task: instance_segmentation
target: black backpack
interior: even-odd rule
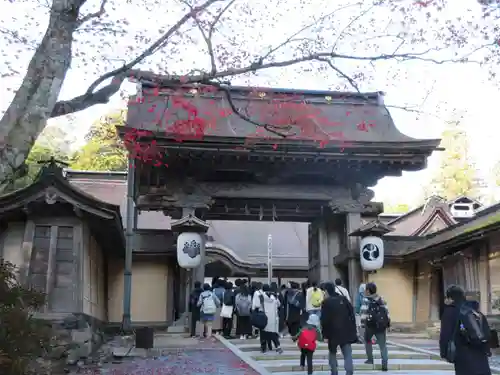
[[[382,332],[389,328],[390,322],[387,309],[384,304],[381,298],[375,299],[370,299],[368,306],[366,326],[376,332]]]
[[[268,320],[267,316],[264,311],[258,310],[253,310],[250,317],[252,326],[256,327],[258,329],[262,330],[267,326]]]
[[[464,337],[468,344],[475,346],[479,346],[488,344],[491,334],[489,325],[487,319],[481,312],[477,311],[471,307],[464,304],[460,307],[459,314],[459,319],[458,323],[461,336]]]
[[[226,290],[223,295],[223,304],[227,306],[233,306],[234,302],[234,294],[232,290]]]
[[[293,295],[289,294],[287,300],[288,298],[288,304],[296,308],[301,308],[301,293],[297,291],[292,292],[294,293]]]

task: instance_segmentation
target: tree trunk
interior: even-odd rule
[[[73,34],[79,25],[78,20],[79,10],[86,0],[53,0],[48,27],[42,40],[30,62],[27,72],[13,100],[0,121],[0,184],[9,179],[16,173],[23,164],[32,146],[45,127],[60,93],[63,82],[71,63]]]

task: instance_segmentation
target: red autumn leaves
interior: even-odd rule
[[[237,121],[244,122],[250,128],[254,127],[256,131],[245,134],[245,142],[242,148],[248,148],[258,141],[267,140],[274,150],[279,149],[280,139],[314,140],[321,148],[335,140],[345,145],[345,135],[337,127],[344,124],[333,120],[323,113],[322,106],[308,103],[298,95],[284,94],[275,94],[256,89],[250,92],[246,92],[244,97],[234,95],[229,105],[227,98],[221,97],[221,92],[216,86],[204,85],[204,86],[163,90],[156,88],[145,91],[143,98],[129,103],[129,107],[149,103],[147,112],[152,114],[154,124],[158,124],[168,135],[180,142],[188,140],[202,140],[205,136],[218,135],[221,125],[230,126],[231,122],[223,120],[231,116]],[[157,167],[166,166],[164,150],[158,146],[152,131],[130,128],[124,136],[124,142],[132,157]],[[357,130],[367,132],[376,125],[370,122],[363,121],[357,124]],[[239,116],[230,109],[233,105],[238,110]],[[344,116],[349,117],[352,113],[347,111]],[[222,102],[229,108],[221,108]],[[332,98],[324,97],[328,101]]]

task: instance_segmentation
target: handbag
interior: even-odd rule
[[[221,309],[220,316],[223,318],[231,318],[233,314],[234,306],[223,305]]]
[[[258,310],[254,310],[251,315],[251,324],[258,329],[262,330],[267,326],[268,320],[267,316],[264,311]]]

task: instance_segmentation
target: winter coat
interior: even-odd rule
[[[254,295],[252,303],[252,308],[261,310],[266,314],[268,322],[264,330],[264,331],[268,332],[279,333],[279,315],[278,311],[280,304],[279,300],[274,294],[270,293],[266,293],[261,291],[257,291]]]
[[[327,298],[324,301],[321,308],[321,315],[320,319],[323,338],[328,339],[329,350],[334,352],[336,347],[357,342],[357,331],[355,315],[352,305],[345,296],[335,295]]]
[[[213,298],[215,303],[216,307],[220,307],[221,306],[221,302],[215,294],[211,291],[203,291],[200,295],[197,304],[197,305],[201,310],[201,307],[205,298]]]
[[[302,310],[305,309],[305,299],[303,295],[300,291],[293,289],[289,289],[286,293],[284,299],[284,309],[285,319],[288,324],[292,324],[295,323],[300,322],[301,318]],[[297,297],[301,303],[299,307],[292,306],[289,302],[296,293],[300,293]]]
[[[322,333],[320,328],[319,328],[314,325],[308,324],[307,323],[302,327],[301,327],[300,331],[293,337],[292,338],[293,341],[297,341],[304,330],[315,329],[317,333],[316,341],[323,341]]]
[[[476,347],[468,345],[464,337],[459,334],[454,335],[455,327],[458,323],[459,311],[459,306],[454,304],[445,306],[441,320],[441,328],[439,344],[441,357],[445,359],[449,341],[454,339],[456,347],[456,357],[454,365],[456,375],[491,375],[488,358],[490,348],[486,345],[482,347]],[[479,304],[475,301],[466,301],[465,303],[469,305],[476,310],[478,310]]]

